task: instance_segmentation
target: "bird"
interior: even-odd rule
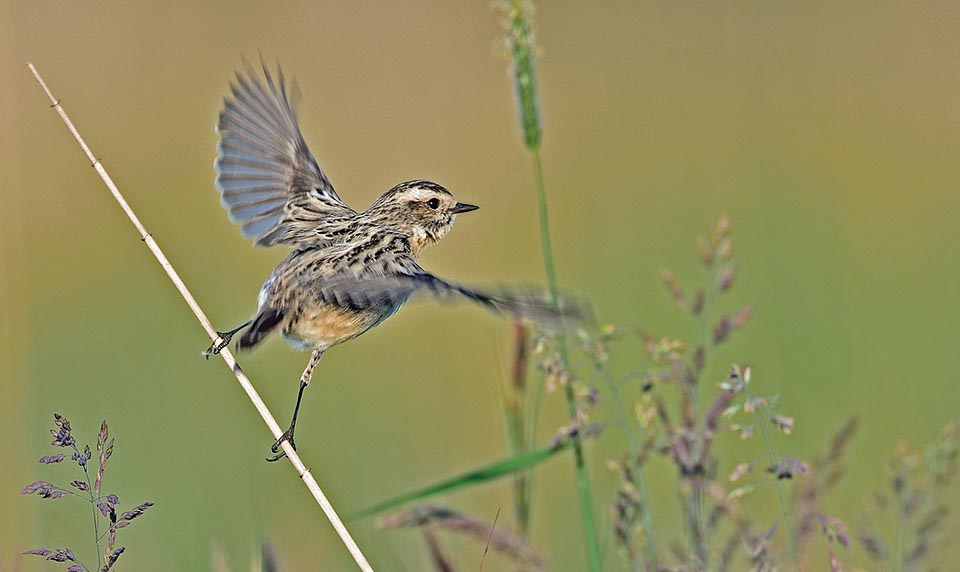
[[[580,303],[550,299],[535,287],[521,286],[480,289],[439,278],[417,264],[423,250],[441,240],[451,229],[457,216],[479,209],[475,205],[457,201],[447,188],[424,179],[405,181],[387,190],[366,210],[356,211],[343,202],[307,146],[299,127],[296,110],[299,94],[295,86],[289,88],[278,63],[276,79],[261,58],[262,78],[248,61],[235,74],[215,125],[219,140],[214,166],[220,201],[232,221],[240,225],[241,234],[259,247],[285,246],[291,249],[260,288],[255,317],[233,329],[217,333],[218,338],[203,354],[208,358],[226,348],[236,334],[245,329],[235,343],[237,350],[249,350],[259,345],[269,334],[278,333],[296,349],[312,352],[301,377],[290,425],[271,447],[271,463],[285,456],[280,445],[286,440],[296,449],[294,433],[305,389],[310,385],[315,368],[328,349],[355,338],[382,323],[415,295],[426,295],[442,300],[469,300],[505,316],[555,325],[582,321],[585,311]]]

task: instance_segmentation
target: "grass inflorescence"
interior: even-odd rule
[[[125,511],[118,513],[120,498],[115,494],[104,492],[103,481],[107,464],[114,451],[115,438],[110,436],[107,421],[103,421],[97,436],[96,447],[96,471],[92,472],[94,454],[89,445],[80,448],[74,437],[71,424],[67,418],[59,414],[54,414],[54,426],[50,431],[54,438],[50,445],[67,449],[67,452],[40,457],[39,462],[46,465],[63,463],[69,457],[81,470],[83,478],[71,481],[68,486],[56,485],[47,481],[37,481],[23,487],[19,494],[29,495],[34,494],[45,499],[55,499],[65,497],[75,497],[89,503],[92,516],[93,542],[98,563],[94,569],[83,563],[74,551],[67,548],[48,549],[44,548],[25,550],[21,554],[41,556],[49,561],[67,564],[66,572],[109,572],[125,551],[125,547],[116,545],[118,531],[128,526],[155,503],[145,502]]]

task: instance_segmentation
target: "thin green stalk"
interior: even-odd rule
[[[541,240],[544,262],[551,293],[555,305],[559,303],[558,289],[550,237],[546,198],[539,152],[542,135],[535,70],[535,47],[533,17],[533,4],[531,0],[510,0],[497,5],[502,12],[506,46],[512,57],[513,65],[512,71],[524,144],[531,153],[536,183],[539,211]],[[595,527],[587,473],[581,439],[578,433],[573,440],[576,470],[590,569],[594,572],[600,572],[601,565],[599,547]],[[574,391],[568,383],[565,389],[569,417],[572,423],[576,423],[577,413]],[[570,361],[563,333],[558,338],[558,348],[563,367],[569,367]],[[531,434],[535,434],[536,420]]]
[[[799,557],[796,545],[791,515],[787,503],[785,493],[780,478],[775,481],[782,513],[784,518],[790,556],[796,572],[800,572]],[[768,457],[768,462],[773,466],[778,463],[775,454],[773,450],[772,441],[769,434],[769,425],[771,420],[769,403],[759,408],[762,412],[760,423],[761,425],[761,432],[765,445]]]
[[[592,500],[590,494],[589,479],[580,435],[578,433],[573,440],[576,475],[590,568],[594,572],[599,572],[601,568],[600,553],[593,516]],[[537,192],[540,223],[541,244],[550,292],[554,303],[559,303],[559,292],[550,237],[548,210],[541,164],[538,147],[531,149]],[[577,421],[576,401],[572,384],[568,383],[565,387],[568,414],[572,424]],[[570,361],[565,339],[561,332],[558,338],[557,345],[564,368],[568,368]]]

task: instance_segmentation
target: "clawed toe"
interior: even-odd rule
[[[214,341],[202,354],[207,360],[212,355],[218,355],[222,350],[228,346],[233,336],[233,332],[224,332],[216,331],[220,341]]]
[[[294,435],[292,430],[288,428],[281,436],[270,448],[275,455],[266,458],[266,462],[275,462],[287,456],[286,454],[281,448],[282,443],[285,441],[289,442],[292,448],[296,451],[296,444],[294,440]]]

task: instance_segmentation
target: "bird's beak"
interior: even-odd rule
[[[474,205],[463,203],[457,202],[455,206],[451,211],[451,213],[456,214],[468,212],[473,211],[478,209],[479,207]]]

